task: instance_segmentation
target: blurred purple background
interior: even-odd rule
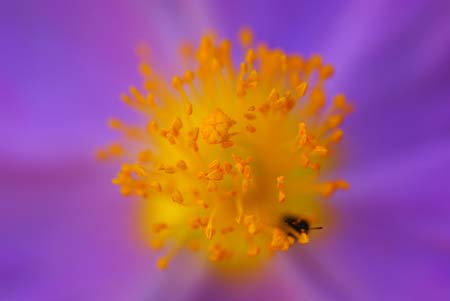
[[[258,1],[192,1],[20,0],[0,2],[0,232],[0,300],[333,300],[450,300],[450,295],[450,74],[450,2],[446,1]],[[350,181],[352,189],[331,201],[340,219],[334,236],[276,259],[257,278],[230,284],[210,274],[195,261],[180,257],[165,273],[155,270],[153,253],[134,236],[133,204],[121,198],[110,182],[116,167],[99,165],[93,158],[93,150],[113,138],[104,123],[111,116],[132,116],[117,98],[128,86],[139,82],[133,48],[143,40],[150,44],[159,67],[174,70],[177,45],[182,40],[197,40],[207,29],[213,29],[222,36],[234,38],[241,25],[251,25],[258,40],[266,41],[271,46],[306,55],[320,53],[338,71],[328,87],[331,93],[343,91],[354,103],[356,110],[345,126],[346,157],[337,173]]]

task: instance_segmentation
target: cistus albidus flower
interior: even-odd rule
[[[212,34],[204,35],[198,47],[188,44],[181,45],[181,54],[187,70],[182,74],[174,76],[169,82],[151,67],[145,46],[140,48],[141,62],[139,68],[143,81],[141,88],[133,86],[120,98],[131,108],[144,115],[146,123],[141,126],[127,124],[117,119],[109,119],[109,126],[121,133],[124,139],[98,152],[99,159],[121,158],[124,162],[112,182],[119,187],[122,196],[138,198],[142,203],[140,214],[142,230],[152,247],[163,252],[156,265],[161,269],[165,269],[174,255],[182,248],[189,248],[221,266],[233,268],[251,266],[279,251],[286,251],[296,244],[308,244],[311,229],[320,228],[327,218],[326,199],[339,189],[347,189],[349,185],[344,179],[323,180],[321,170],[331,168],[336,157],[336,144],[344,137],[340,126],[351,109],[343,95],[328,96],[324,84],[334,74],[333,66],[324,63],[318,54],[305,59],[297,54],[288,54],[279,49],[271,49],[264,44],[254,44],[251,30],[244,28],[239,34],[243,60],[237,66],[232,59],[232,43],[228,40],[219,40]]]

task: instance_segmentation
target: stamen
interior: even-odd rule
[[[125,162],[112,180],[123,196],[142,201],[143,219],[142,224],[152,248],[159,249],[169,246],[174,247],[156,261],[158,269],[165,269],[182,246],[205,255],[213,262],[226,261],[242,266],[245,261],[267,260],[275,251],[286,251],[295,245],[309,243],[310,228],[305,219],[282,220],[286,213],[321,220],[326,218],[323,200],[332,196],[336,191],[349,189],[349,184],[343,179],[323,181],[319,171],[334,165],[329,163],[337,155],[336,145],[343,137],[342,123],[353,109],[342,93],[331,98],[326,94],[325,83],[334,73],[334,68],[317,55],[305,58],[297,54],[287,54],[280,49],[270,49],[266,44],[254,44],[252,30],[245,28],[239,32],[238,40],[242,48],[242,60],[236,64],[232,60],[232,48],[230,40],[218,40],[213,33],[205,35],[197,47],[187,42],[180,47],[183,65],[188,68],[169,80],[150,67],[149,49],[145,46],[139,46],[141,85],[132,86],[121,97],[123,103],[145,116],[144,126],[129,125],[116,118],[109,119],[109,126],[123,136],[121,140],[98,150],[95,155],[99,160],[107,161],[119,159]],[[311,243],[317,238],[312,235]]]

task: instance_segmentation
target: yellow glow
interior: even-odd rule
[[[245,267],[255,264],[279,251],[285,251],[297,243],[304,244],[311,240],[305,232],[289,236],[282,218],[287,213],[307,219],[312,222],[324,221],[324,198],[331,196],[337,189],[348,189],[348,184],[343,180],[321,181],[319,170],[329,166],[330,159],[335,155],[335,144],[341,140],[343,132],[339,127],[351,108],[343,95],[337,95],[330,102],[323,85],[334,72],[332,66],[324,64],[320,56],[315,55],[309,58],[287,54],[279,49],[270,49],[265,44],[253,45],[253,33],[247,27],[238,36],[245,57],[237,69],[232,61],[231,44],[228,40],[219,41],[211,35],[204,36],[197,48],[188,44],[181,46],[181,55],[189,69],[167,81],[150,67],[146,49],[140,49],[142,59],[139,69],[143,79],[142,88],[132,87],[120,98],[130,107],[144,114],[147,121],[144,126],[133,126],[116,119],[109,120],[110,127],[124,135],[124,139],[98,152],[98,159],[123,158],[124,162],[113,182],[124,196],[139,198],[142,204],[140,214],[142,231],[152,247],[165,253],[156,264],[161,269],[167,268],[171,259],[180,249],[187,248],[219,265]]]

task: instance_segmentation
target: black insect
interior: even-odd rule
[[[293,230],[298,234],[299,234],[303,233],[308,234],[310,230],[315,230],[322,229],[322,227],[311,227],[309,223],[306,219],[300,218],[296,216],[292,215],[286,215],[283,217],[283,221],[289,228],[289,230]],[[286,231],[289,236],[295,237],[296,235],[290,231]]]

